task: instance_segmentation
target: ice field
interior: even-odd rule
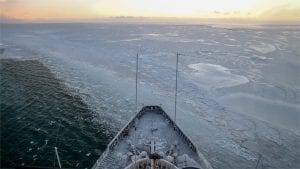
[[[174,116],[174,101],[176,52],[180,53],[179,59],[177,123],[192,140],[211,163],[214,168],[231,169],[254,169],[260,155],[261,157],[258,168],[270,169],[299,168],[300,162],[300,26],[275,26],[227,27],[208,25],[121,24],[113,23],[82,24],[76,23],[69,24],[1,24],[1,35],[0,48],[3,49],[0,59],[37,60],[46,65],[58,78],[62,80],[72,93],[78,94],[91,109],[96,112],[97,116],[93,118],[93,122],[107,125],[109,132],[116,133],[130,118],[135,112],[135,71],[136,55],[139,54],[138,93],[138,107],[149,104],[161,104],[165,111],[172,117]]]

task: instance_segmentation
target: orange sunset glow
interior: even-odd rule
[[[0,0],[1,16],[14,19],[27,20],[39,19],[43,20],[52,19],[94,19],[106,17],[128,16],[139,17],[165,17],[212,19],[210,18],[221,19],[239,19],[291,21],[299,21],[300,15],[300,0],[216,0],[134,0],[60,0]]]

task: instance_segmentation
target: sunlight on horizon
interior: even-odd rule
[[[2,18],[3,17],[14,19],[23,19],[27,20],[34,19],[94,19],[106,17],[128,16],[137,17],[165,17],[188,18],[192,18],[209,19],[213,18],[218,19],[245,19],[293,21],[300,20],[300,1],[296,0],[212,0],[146,0],[104,0],[100,1],[94,0],[0,0],[0,6]]]

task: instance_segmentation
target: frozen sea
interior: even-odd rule
[[[66,24],[51,24],[1,24],[0,59],[0,65],[2,84],[4,84],[7,65],[19,66],[16,64],[7,64],[8,61],[26,61],[39,62],[52,72],[56,78],[60,80],[70,94],[80,97],[80,104],[85,104],[92,117],[89,122],[93,126],[105,126],[106,135],[104,131],[98,136],[88,137],[93,141],[89,144],[85,143],[78,152],[84,157],[90,157],[90,152],[84,150],[86,144],[90,150],[94,144],[99,156],[103,150],[98,144],[105,145],[111,137],[108,133],[115,133],[128,121],[135,111],[135,65],[137,52],[139,54],[138,107],[148,104],[161,104],[168,114],[174,117],[174,101],[176,52],[180,53],[179,62],[177,123],[182,129],[195,143],[215,169],[252,169],[256,167],[259,156],[261,156],[258,168],[263,169],[295,169],[300,167],[300,26],[261,26],[235,27],[207,25],[130,24],[107,23],[87,24],[72,23]],[[7,164],[34,164],[38,157],[34,156],[23,163],[21,155],[11,158]],[[82,163],[78,162],[64,164],[71,167],[82,167],[91,166],[96,159],[96,155],[92,152],[93,158],[88,158],[89,162]],[[66,120],[72,116],[61,116],[62,119],[50,120],[48,124]],[[1,110],[1,123],[6,124],[5,111]],[[62,159],[71,158],[67,150],[59,149],[65,154]],[[78,135],[77,140],[87,135],[81,129],[74,127],[84,136]],[[31,70],[35,70],[29,64],[27,69],[20,68],[19,72]],[[1,125],[1,130],[11,130]],[[64,131],[59,138],[64,141]],[[5,159],[1,152],[1,163]],[[15,147],[6,147],[12,151]],[[9,101],[4,101],[1,95],[3,104]],[[35,149],[33,145],[29,150]],[[24,151],[29,151],[27,146]],[[26,135],[30,138],[30,132]]]

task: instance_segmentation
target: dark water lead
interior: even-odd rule
[[[100,124],[96,124],[92,120],[95,113],[91,111],[78,95],[74,95],[67,92],[67,88],[63,85],[62,81],[58,80],[45,65],[35,60],[25,60],[0,59],[0,102],[1,126],[0,130],[1,134],[1,151],[0,155],[1,161],[0,168],[12,167],[19,165],[25,165],[54,166],[55,154],[54,149],[56,142],[61,161],[63,167],[70,168],[80,168],[91,167],[107,145],[111,137],[105,133],[106,127]],[[58,167],[57,160],[55,166]]]

